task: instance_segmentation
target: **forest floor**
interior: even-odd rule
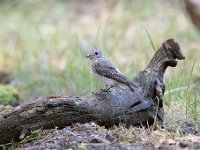
[[[55,129],[43,131],[41,130],[35,131],[29,136],[22,140],[18,146],[14,145],[11,146],[10,149],[16,149],[21,150],[25,149],[30,150],[57,149],[78,149],[82,150],[89,149],[95,149],[102,150],[106,149],[111,150],[117,149],[121,150],[138,149],[146,149],[150,150],[159,149],[200,149],[200,137],[197,135],[199,134],[196,130],[193,125],[189,124],[183,126],[182,129],[177,130],[170,128],[171,129],[157,128],[156,130],[132,127],[126,128],[122,125],[118,126],[120,127],[114,126],[113,128],[107,129],[101,127],[94,123],[90,123],[82,124],[77,123],[73,125],[62,129]]]
[[[4,149],[17,147],[20,149],[42,148],[46,147],[60,149],[58,148],[91,149],[159,149],[176,149],[180,148],[193,149],[199,149],[200,105],[200,77],[199,73],[200,67],[200,53],[199,49],[200,45],[200,33],[195,29],[185,11],[181,1],[149,0],[132,1],[126,0],[121,1],[109,0],[80,1],[70,0],[66,1],[62,0],[55,1],[51,0],[46,0],[42,1],[38,0],[30,1],[23,0],[13,1],[1,1],[0,2],[0,71],[5,71],[12,74],[13,79],[10,85],[14,86],[20,93],[21,103],[42,97],[53,95],[84,95],[88,93],[94,92],[103,87],[102,83],[92,75],[89,67],[89,63],[84,57],[91,48],[96,47],[103,49],[106,54],[123,73],[132,78],[147,65],[155,52],[154,48],[159,48],[163,41],[173,37],[181,46],[181,50],[187,59],[179,63],[176,68],[170,68],[165,72],[164,82],[166,89],[164,97],[165,117],[164,125],[169,126],[164,129],[159,127],[155,130],[140,128],[126,128],[122,125],[108,129],[99,126],[93,123],[83,124],[77,124],[60,130],[56,129],[45,131],[40,130],[36,131],[18,143],[13,143],[6,145],[0,145]]]

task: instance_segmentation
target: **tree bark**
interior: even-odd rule
[[[13,111],[5,113],[0,113],[0,144],[11,142],[13,138],[15,141],[21,136],[28,135],[31,131],[42,128],[44,129],[48,129],[56,127],[62,127],[70,125],[77,122],[84,123],[93,121],[103,126],[109,127],[113,125],[117,125],[120,123],[126,123],[127,126],[132,125],[148,124],[151,125],[156,121],[162,122],[164,120],[163,97],[164,92],[163,77],[165,71],[168,66],[175,67],[177,64],[176,58],[180,60],[185,58],[181,53],[179,45],[173,39],[169,39],[162,44],[162,47],[158,50],[145,70],[140,72],[132,81],[135,87],[134,89],[145,101],[140,101],[128,87],[122,86],[114,87],[107,92],[101,91],[100,92],[84,96],[68,96],[54,96],[43,98],[29,102],[17,107]]]

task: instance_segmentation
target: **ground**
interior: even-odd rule
[[[114,127],[110,129],[106,129],[95,124],[96,123],[92,123],[80,124],[78,123],[60,130],[57,129],[44,132],[39,131],[35,132],[31,136],[27,137],[23,142],[22,140],[19,148],[18,146],[18,150],[26,149],[30,150],[39,149],[43,150],[44,149],[69,149],[67,148],[74,149],[96,149],[100,150],[109,149],[114,149],[124,150],[133,149],[147,149],[151,150],[158,149],[200,149],[200,137],[191,134],[187,134],[183,135],[183,134],[172,131],[165,129],[160,128],[155,130],[150,129],[138,128],[134,127],[126,128],[122,125],[118,126],[114,126]],[[37,135],[37,133],[40,133],[40,137],[33,135]],[[38,138],[37,140],[33,140],[33,138]]]

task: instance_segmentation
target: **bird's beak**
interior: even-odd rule
[[[92,55],[88,54],[84,57],[89,58],[90,58],[90,56]]]

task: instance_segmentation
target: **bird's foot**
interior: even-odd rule
[[[108,88],[104,89],[100,89],[101,92],[111,92],[109,90],[111,89],[106,89]]]
[[[95,95],[99,93],[93,92],[91,93],[94,95]]]
[[[101,91],[106,92],[111,92],[109,90],[113,87],[115,86],[110,86],[108,87],[107,85],[105,89],[100,89]]]

